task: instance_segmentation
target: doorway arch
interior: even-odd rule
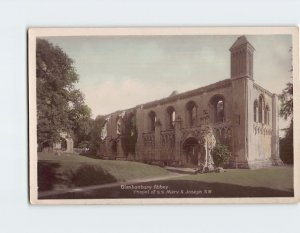
[[[186,166],[193,167],[199,166],[201,162],[201,146],[199,143],[198,139],[194,137],[188,137],[184,142],[182,147]]]

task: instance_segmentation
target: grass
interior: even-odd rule
[[[120,187],[102,188],[86,191],[84,189],[80,192],[70,192],[44,197],[46,199],[52,199],[103,198],[158,198],[175,197],[179,198],[190,197],[201,197],[201,198],[214,197],[289,197],[294,195],[293,186],[293,167],[287,166],[285,167],[276,167],[253,170],[241,169],[229,169],[222,173],[211,173],[191,175],[186,175],[166,180],[154,181],[140,184],[153,186],[158,185],[168,186],[169,190],[174,191],[183,190],[183,193],[163,193],[151,195],[135,193],[131,190],[122,190]],[[58,156],[48,153],[38,153],[39,191],[49,190],[57,188],[57,186],[62,185],[69,187],[85,186],[97,184],[113,183],[113,182],[156,177],[168,175],[172,173],[160,167],[129,161],[103,160],[71,154]],[[189,190],[204,191],[195,195],[196,194],[185,193]],[[204,190],[212,190],[209,195],[205,194]]]
[[[149,178],[154,177],[167,175],[171,173],[162,168],[141,163],[129,161],[105,160],[96,159],[84,156],[72,154],[63,154],[59,156],[55,155],[52,153],[38,153],[39,191],[40,190],[50,190],[59,186],[65,186],[69,187],[76,186],[85,186],[99,184],[110,183],[118,181],[125,181],[135,179]]]
[[[220,183],[227,184],[244,186],[253,187],[262,187],[279,190],[290,191],[293,189],[293,169],[290,165],[285,167],[275,167],[259,169],[254,170],[240,169],[229,169],[222,173],[208,173],[202,174],[192,175],[176,178],[176,180],[194,181],[198,181],[212,183]]]

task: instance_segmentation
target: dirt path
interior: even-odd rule
[[[181,174],[175,173],[177,174],[172,174],[164,176],[155,177],[142,179],[135,179],[122,182],[117,182],[105,184],[88,186],[72,188],[63,189],[59,189],[47,191],[39,192],[38,195],[39,198],[55,195],[74,192],[72,193],[89,191],[97,189],[108,188],[116,187],[122,185],[127,185],[147,182],[164,180],[179,177],[185,176],[188,174]]]

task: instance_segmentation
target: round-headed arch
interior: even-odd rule
[[[155,125],[157,120],[157,116],[155,112],[156,111],[151,110],[148,114],[149,122],[149,128],[150,132],[154,132],[155,130]]]
[[[166,116],[167,121],[166,124],[167,122],[167,128],[170,129],[174,129],[175,125],[176,114],[175,109],[173,106],[168,106],[166,109],[167,118]]]
[[[212,113],[213,121],[213,122],[218,123],[224,122],[225,120],[225,98],[223,95],[217,94],[210,98],[209,105],[212,110],[213,114]]]
[[[197,123],[197,106],[195,102],[196,101],[191,100],[186,103],[187,116],[188,124],[191,127],[196,125]]]

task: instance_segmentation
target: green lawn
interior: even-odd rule
[[[197,181],[212,183],[219,183],[237,185],[252,187],[262,187],[274,189],[279,190],[291,191],[293,188],[293,169],[290,165],[286,167],[275,167],[259,169],[254,170],[240,169],[229,169],[222,173],[208,173],[202,174],[192,175],[176,178],[176,180]]]
[[[61,199],[65,198],[69,199],[84,198],[131,198],[186,197],[286,197],[293,196],[293,167],[288,166],[284,167],[276,167],[253,170],[241,169],[229,169],[222,173],[211,173],[191,175],[185,175],[175,178],[166,180],[154,181],[140,184],[153,186],[158,185],[168,186],[168,190],[181,190],[185,191],[189,190],[204,191],[198,195],[185,193],[173,194],[161,194],[154,196],[148,195],[142,195],[134,193],[130,190],[121,190],[120,187],[103,188],[87,191],[83,190],[80,192],[69,192],[57,195],[43,197],[47,199],[56,198]],[[135,179],[141,179],[168,175],[172,173],[160,167],[130,161],[101,160],[77,155],[63,155],[59,156],[47,153],[38,153],[38,175],[39,191],[43,191],[60,188],[64,188],[102,184]],[[205,190],[211,190],[210,195],[204,194]]]
[[[38,153],[38,170],[39,186],[40,190],[47,190],[55,188],[55,186],[61,185],[69,187],[76,186],[85,186],[99,184],[110,183],[119,181],[123,181],[168,175],[170,172],[158,166],[153,166],[141,163],[129,161],[107,160],[103,160],[72,154],[63,154],[59,156],[55,155],[52,153]]]

